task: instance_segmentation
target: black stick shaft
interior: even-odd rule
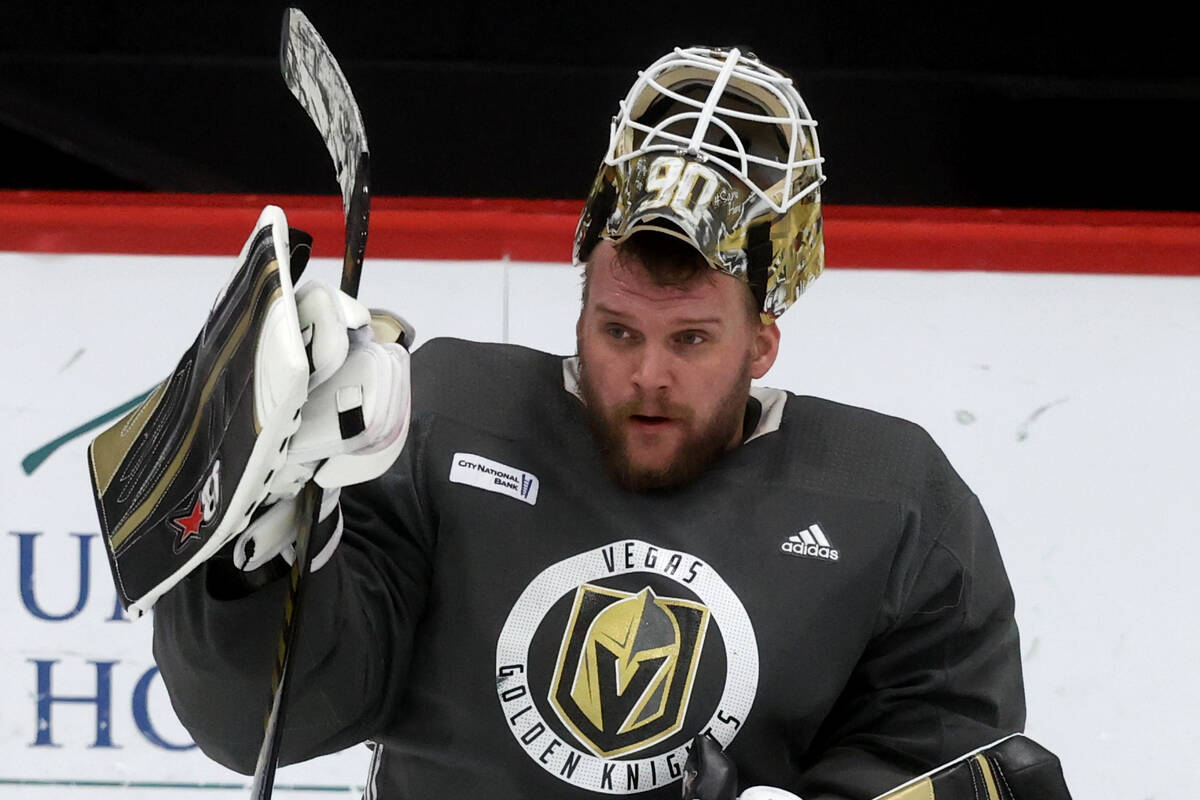
[[[266,718],[263,744],[260,750],[250,795],[257,800],[267,800],[271,797],[281,745],[290,684],[287,679],[291,659],[295,651],[305,585],[304,576],[308,569],[311,534],[318,524],[321,504],[321,488],[311,481],[303,488],[297,514],[297,534],[294,559],[289,576],[289,590],[285,607],[284,622],[276,655],[272,684],[272,703]]]
[[[284,16],[280,56],[281,69],[286,82],[325,139],[342,190],[345,225],[345,247],[340,289],[351,297],[357,296],[366,244],[369,215],[369,155],[360,112],[338,64],[315,29],[298,9],[288,9]],[[280,754],[289,690],[288,671],[295,650],[309,562],[309,542],[320,518],[321,490],[312,480],[303,489],[284,623],[277,649],[276,665],[272,683],[272,698],[252,786],[253,800],[270,800],[276,768]],[[331,69],[314,72],[309,59],[316,59]],[[316,72],[326,75],[327,83],[314,87]]]

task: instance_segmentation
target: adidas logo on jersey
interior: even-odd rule
[[[840,558],[838,550],[832,547],[818,524],[814,524],[796,534],[791,535],[781,545],[781,551],[794,556],[813,558],[830,561],[836,561]]]

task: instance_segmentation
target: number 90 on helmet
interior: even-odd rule
[[[576,232],[573,257],[576,264],[584,263],[600,238],[620,242],[639,230],[656,230],[691,242],[711,265],[746,282],[759,305],[763,321],[769,323],[783,313],[823,269],[824,259],[820,191],[824,178],[815,122],[789,77],[737,48],[679,47],[641,72],[612,121],[608,149],[587,199]]]

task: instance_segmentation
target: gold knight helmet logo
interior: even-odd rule
[[[678,731],[683,724],[710,614],[704,605],[683,599],[658,597],[649,586],[634,594],[583,583],[577,590],[573,607],[563,638],[549,700],[560,720],[597,756],[610,757],[642,750]]]

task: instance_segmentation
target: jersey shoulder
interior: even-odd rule
[[[789,393],[779,430],[789,455],[808,482],[830,492],[874,499],[910,502],[918,498],[955,505],[971,492],[927,430],[913,422],[894,416],[821,398]]]
[[[562,357],[518,345],[476,342],[448,337],[429,340],[414,351],[411,364],[414,420],[426,415],[434,415],[510,435],[520,435],[535,421],[538,409],[560,400],[565,393],[562,377]]]

